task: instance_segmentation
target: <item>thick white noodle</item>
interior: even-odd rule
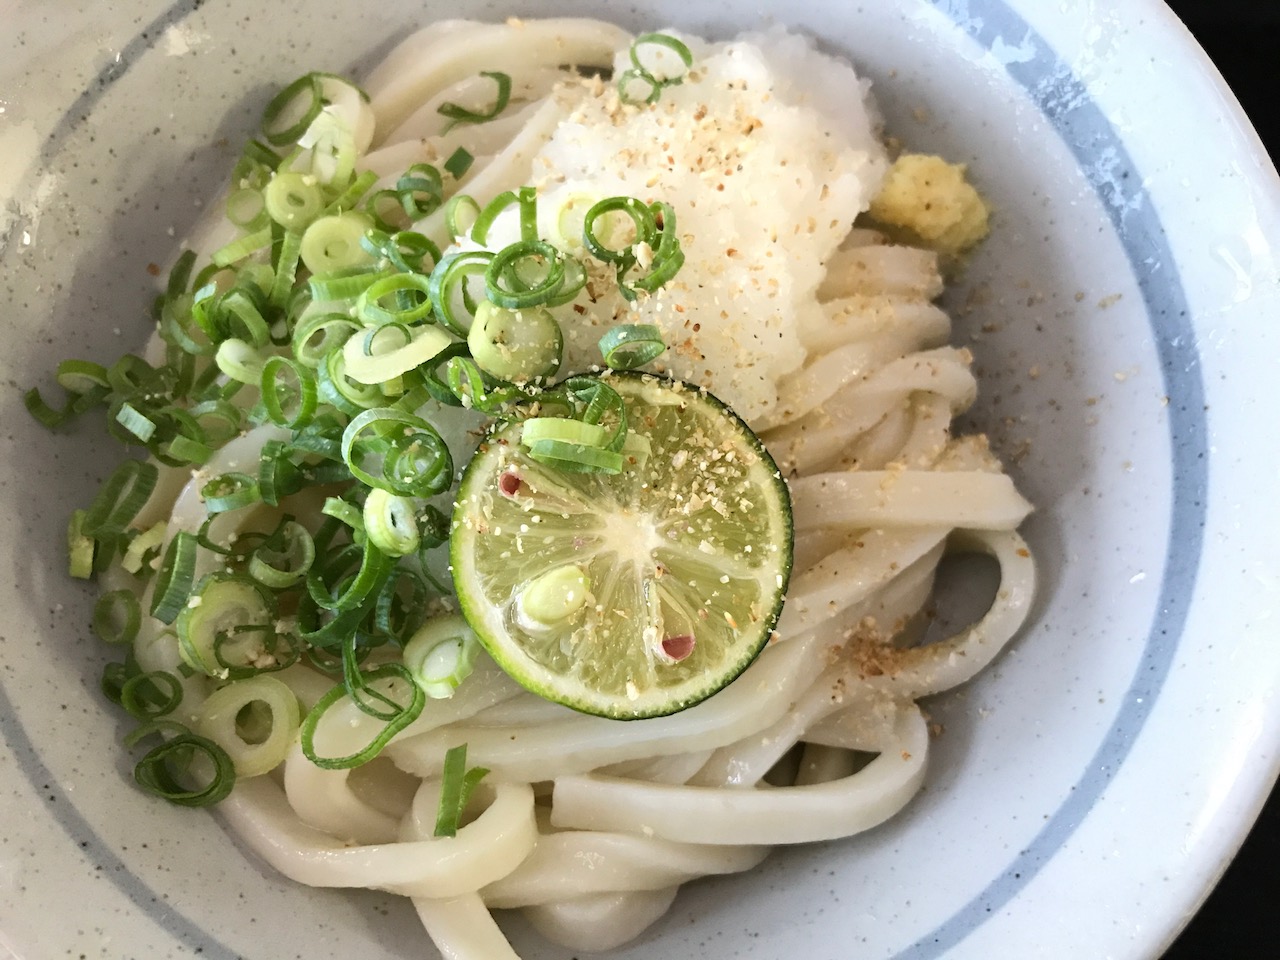
[[[765,728],[785,714],[798,694],[822,668],[814,654],[813,638],[768,649],[737,681],[717,695],[675,715],[625,723],[579,714],[561,707],[557,719],[536,726],[500,728],[462,724],[392,742],[385,751],[402,769],[419,776],[438,776],[446,749],[467,742],[469,762],[486,767],[505,779],[533,781],[550,779],[564,774],[585,772],[613,763],[722,746]]]
[[[798,532],[828,526],[871,528],[894,526],[954,527],[995,530],[1014,530],[1031,511],[1031,505],[1020,495],[1007,475],[976,472],[897,471],[830,472],[797,479],[791,484],[795,527]]]
[[[557,778],[554,789],[552,823],[561,828],[638,832],[667,840],[731,845],[752,844],[777,845],[836,839],[868,830],[892,816],[915,794],[923,779],[929,734],[922,714],[913,703],[904,704],[888,741],[882,744],[879,756],[860,771],[839,780],[796,786],[747,789],[639,783],[593,774]]]
[[[911,247],[878,243],[871,243],[860,246],[843,246],[827,261],[827,274],[817,293],[820,302],[859,295],[871,297],[899,296],[913,300],[931,300],[942,294],[943,286],[938,270],[936,253]]]
[[[475,891],[511,872],[529,855],[537,840],[533,791],[528,784],[501,783],[480,787],[493,795],[492,801],[476,819],[460,828],[456,837],[412,839],[376,844],[350,845],[298,820],[279,786],[266,776],[241,781],[218,809],[241,838],[259,855],[286,876],[308,885],[328,887],[365,887],[436,899],[448,898]],[[415,797],[415,810],[424,806],[433,822],[440,792],[438,781],[424,781],[420,789],[421,805]],[[416,819],[412,812],[405,821]]]
[[[535,928],[546,937],[573,949],[595,952],[611,950],[632,940],[667,912],[675,898],[678,887],[672,886],[665,889],[597,894],[525,908],[524,913]]]
[[[499,69],[508,74],[524,75],[531,71],[564,65],[604,66],[612,64],[616,51],[627,48],[631,35],[617,26],[594,20],[564,18],[500,24],[470,24],[444,33],[432,27],[417,33],[373,71],[365,84],[378,120],[374,143],[380,143],[423,103],[437,96],[439,92],[487,70]]]
[[[520,960],[493,919],[480,896],[471,893],[448,899],[413,898],[414,906],[425,928],[440,951],[443,960]]]
[[[734,873],[751,869],[768,855],[768,846],[730,846],[696,843],[679,843],[628,833],[585,830],[568,830],[541,834],[532,853],[513,873],[481,890],[486,903],[495,908],[529,906],[600,893],[664,889],[700,876]]]

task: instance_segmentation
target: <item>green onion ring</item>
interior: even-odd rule
[[[158,470],[153,464],[135,460],[128,460],[123,463],[108,477],[91,505],[87,508],[81,530],[84,535],[93,538],[121,533],[146,503],[155,487],[158,477]]]
[[[196,536],[186,531],[178,531],[170,541],[162,560],[154,588],[150,615],[165,624],[171,624],[185,606],[190,596],[194,578],[197,541]]]
[[[496,306],[508,309],[519,309],[543,305],[557,296],[563,286],[565,277],[565,259],[559,250],[549,243],[541,240],[523,240],[506,247],[491,260],[485,272],[485,282],[489,300]],[[539,282],[524,289],[514,289],[503,284],[520,283],[517,272],[520,262],[527,259],[541,261],[547,265],[546,274]]]
[[[139,786],[146,791],[178,805],[195,807],[215,804],[228,796],[235,784],[234,765],[227,753],[220,747],[208,739],[186,731],[152,749],[140,759],[135,767],[134,777]],[[213,766],[213,772],[208,783],[202,787],[189,789],[182,786],[170,764],[183,761],[188,766],[193,753],[205,756]]]
[[[621,324],[610,329],[599,341],[599,348],[606,365],[614,369],[632,369],[650,362],[662,354],[666,348],[659,327],[649,324]]]
[[[394,408],[383,407],[367,410],[355,417],[344,430],[342,444],[342,455],[353,475],[367,485],[405,496],[432,496],[444,492],[452,483],[453,466],[448,447],[433,426],[421,418]],[[415,445],[422,445],[425,458],[421,461],[427,466],[413,482],[392,482],[385,476],[375,477],[360,466],[356,453],[357,442],[364,431],[371,428],[383,433],[394,432],[401,441],[407,439]]]
[[[362,765],[377,756],[391,739],[420,715],[427,699],[425,695],[400,664],[387,664],[362,674],[366,683],[386,678],[400,678],[409,684],[412,700],[392,719],[384,727],[363,750],[343,757],[321,757],[316,754],[314,741],[316,729],[323,714],[340,700],[349,695],[345,685],[337,685],[321,698],[303,720],[300,731],[300,739],[304,756],[321,769],[348,769]]]
[[[101,595],[95,604],[91,620],[93,629],[100,639],[109,644],[131,644],[137,635],[141,622],[141,609],[137,596],[130,590],[122,589],[107,592]]]

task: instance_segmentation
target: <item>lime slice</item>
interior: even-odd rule
[[[603,379],[623,396],[631,429],[621,474],[567,472],[533,461],[521,443],[522,424],[512,423],[489,436],[465,470],[453,516],[450,551],[454,582],[464,616],[492,657],[518,682],[535,693],[583,712],[621,719],[659,716],[683,710],[722,689],[743,671],[765,644],[780,613],[792,563],[792,522],[788,491],[773,460],[749,428],[727,407],[700,388],[647,375],[614,373]]]

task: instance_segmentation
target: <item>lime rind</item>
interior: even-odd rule
[[[766,644],[780,614],[791,568],[792,520],[787,486],[764,446],[736,414],[705,390],[679,381],[632,373],[605,376],[627,403],[631,430],[648,440],[652,453],[617,475],[563,473],[530,459],[520,444],[519,423],[495,429],[465,470],[455,508],[449,555],[462,612],[496,663],[531,692],[580,711],[625,720],[676,713],[710,696],[740,675]],[[520,592],[540,577],[567,564],[582,570],[593,589],[589,602],[566,623],[547,625],[520,616]],[[691,650],[678,643],[680,659],[666,656],[664,638],[696,637]],[[505,494],[498,483],[504,472],[519,477],[518,494]]]

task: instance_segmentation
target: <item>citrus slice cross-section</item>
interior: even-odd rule
[[[792,527],[789,494],[776,466],[758,439],[731,410],[700,388],[647,375],[615,373],[604,378],[623,398],[631,434],[630,451],[619,474],[569,472],[534,461],[521,443],[522,423],[511,423],[489,436],[464,472],[453,516],[450,551],[454,582],[464,616],[496,662],[529,691],[580,711],[624,720],[658,716],[683,710],[722,689],[747,667],[768,640],[781,609],[791,567]]]

